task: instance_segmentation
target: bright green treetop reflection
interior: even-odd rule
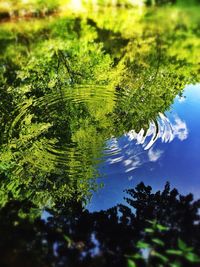
[[[132,129],[138,131],[142,128],[147,129],[150,121],[156,119],[159,112],[163,112],[169,108],[175,96],[181,92],[185,85],[199,80],[200,67],[199,49],[200,49],[198,8],[192,7],[188,9],[181,7],[144,8],[140,9],[132,7],[126,8],[101,5],[97,7],[85,6],[83,11],[79,10],[76,14],[70,11],[62,12],[63,16],[53,16],[48,18],[14,22],[10,21],[1,24],[0,33],[0,120],[1,124],[0,139],[1,145],[0,166],[1,178],[0,185],[1,205],[5,204],[9,198],[22,199],[29,198],[39,206],[52,206],[55,201],[67,200],[71,198],[87,201],[90,197],[93,190],[98,189],[95,180],[98,176],[97,167],[101,160],[105,146],[105,141],[112,137],[118,137]]]

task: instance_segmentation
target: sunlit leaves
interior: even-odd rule
[[[155,10],[141,9],[122,9],[107,7],[101,12],[90,12],[90,8],[83,13],[81,11],[75,15],[69,12],[67,17],[56,17],[49,19],[13,23],[3,25],[0,34],[0,39],[2,50],[0,55],[2,60],[0,65],[1,103],[1,173],[7,177],[7,185],[17,179],[18,188],[23,188],[23,196],[29,196],[34,192],[35,203],[52,203],[57,199],[68,199],[75,194],[77,198],[90,199],[92,189],[96,189],[95,179],[98,175],[97,167],[100,162],[105,143],[110,137],[118,137],[129,130],[133,129],[137,131],[148,128],[150,120],[154,120],[159,112],[163,112],[170,107],[174,98],[184,87],[187,82],[194,81],[198,74],[198,69],[195,59],[199,45],[195,26],[199,20],[187,17],[181,22],[178,15],[185,14],[185,10],[170,9],[167,23],[162,9]],[[146,228],[145,232],[153,235],[155,231],[164,232],[163,226],[156,224],[156,228]],[[158,246],[162,246],[162,241],[156,237],[152,242]],[[36,3],[42,11],[46,3],[40,1]],[[13,186],[9,186],[8,190],[18,190]],[[49,0],[48,9],[53,4]]]
[[[128,258],[127,267],[136,267],[137,266],[133,260],[129,259]]]
[[[145,265],[143,266],[158,266],[175,267],[182,266],[183,261],[184,262],[196,263],[200,262],[199,256],[195,253],[193,247],[188,247],[186,243],[182,239],[178,238],[176,247],[166,249],[166,245],[162,238],[162,232],[169,231],[169,228],[164,226],[160,224],[155,220],[147,220],[151,227],[144,229],[145,235],[144,240],[137,241],[137,247],[140,251],[140,253],[136,253],[132,255],[127,256],[128,260],[127,261],[128,267],[132,263],[137,265],[138,261],[142,261]],[[153,260],[156,259],[156,262]]]
[[[157,238],[153,238],[152,241],[156,244],[162,246],[164,246],[164,242],[161,240]]]

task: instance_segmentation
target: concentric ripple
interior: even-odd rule
[[[13,120],[8,131],[8,144],[13,148],[20,151],[25,154],[24,160],[39,168],[47,169],[48,164],[50,170],[52,164],[58,168],[62,168],[66,170],[68,174],[77,174],[85,168],[86,172],[93,166],[100,161],[104,140],[101,136],[97,136],[96,128],[92,124],[96,123],[98,128],[101,120],[111,111],[114,105],[115,97],[114,91],[106,86],[86,85],[84,86],[75,86],[72,88],[63,89],[58,92],[50,93],[40,97],[27,99],[16,109],[13,115]]]
[[[170,115],[170,120],[165,114],[159,113],[158,119],[154,121],[150,121],[149,127],[146,131],[142,128],[138,133],[134,130],[128,132],[119,138],[114,137],[107,141],[107,146],[105,150],[105,160],[110,164],[114,164],[123,163],[126,173],[140,166],[146,162],[152,161],[156,161],[161,155],[164,152],[158,149],[154,149],[154,147],[158,141],[164,143],[170,143],[176,138],[182,141],[188,137],[189,132],[187,126],[185,122],[179,118],[177,114]],[[115,172],[114,168],[112,171]]]
[[[160,113],[158,118],[155,122],[153,121],[150,122],[148,130],[145,133],[145,129],[141,129],[139,133],[137,133],[133,130],[132,130],[126,134],[129,138],[130,142],[132,140],[136,140],[136,144],[139,144],[143,146],[144,150],[147,150],[151,148],[156,142],[159,138],[164,143],[170,142],[176,137],[181,138],[179,139],[184,139],[186,138],[188,134],[188,130],[186,124],[176,115],[174,115],[174,122],[169,120],[164,114]]]
[[[57,170],[67,172],[68,175],[78,175],[83,172],[92,177],[96,171],[96,165],[106,159],[113,163],[124,161],[124,164],[128,166],[133,159],[137,161],[137,156],[146,150],[150,150],[155,143],[159,140],[162,142],[170,142],[176,137],[182,140],[188,135],[187,126],[177,115],[173,117],[173,123],[166,115],[159,113],[158,119],[149,122],[149,126],[147,130],[141,129],[138,133],[134,129],[121,136],[115,136],[115,132],[111,132],[112,124],[110,114],[114,113],[115,101],[118,101],[116,91],[106,86],[97,86],[89,85],[87,86],[75,86],[71,88],[66,88],[54,93],[50,93],[40,97],[27,99],[16,109],[13,115],[14,118],[10,126],[8,133],[9,138],[8,143],[11,148],[19,152],[17,155],[21,155],[22,166],[25,161],[40,169],[51,171]],[[131,168],[135,168],[137,164],[133,165]],[[113,134],[113,138],[109,137]]]

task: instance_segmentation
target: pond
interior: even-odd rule
[[[199,266],[200,262],[200,187],[199,183],[200,167],[199,149],[200,109],[200,6],[196,2],[178,1],[128,1],[121,1],[54,1],[17,1],[15,6],[12,1],[4,1],[0,5],[0,223],[0,266],[75,266],[126,266],[130,267],[139,266]]]

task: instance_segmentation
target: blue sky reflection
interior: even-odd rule
[[[172,187],[176,187],[181,193],[187,193],[192,192],[196,198],[200,198],[200,159],[199,155],[200,147],[200,137],[199,133],[200,127],[200,84],[195,85],[190,85],[186,87],[182,97],[177,96],[170,110],[164,114],[159,114],[157,126],[153,121],[150,124],[149,130],[145,133],[143,129],[137,135],[133,130],[118,139],[114,139],[108,141],[107,145],[110,150],[114,152],[107,155],[104,162],[100,167],[100,171],[105,177],[99,180],[105,184],[104,188],[95,193],[91,202],[88,206],[90,211],[96,211],[109,208],[119,203],[124,203],[123,198],[125,195],[122,190],[133,187],[137,184],[142,181],[146,184],[151,185],[154,190],[162,189],[168,180]],[[156,126],[158,131],[156,133]]]

